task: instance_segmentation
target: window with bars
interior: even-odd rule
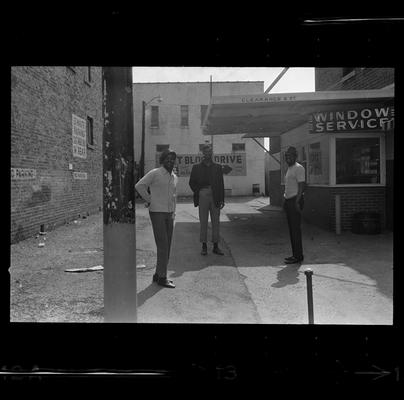
[[[86,127],[87,137],[87,144],[91,146],[95,145],[94,144],[94,140],[93,125],[93,118],[92,118],[88,116],[87,119]]]
[[[181,127],[188,127],[189,123],[189,114],[188,105],[181,105],[180,108],[180,115],[181,119],[180,124],[181,122]]]
[[[159,127],[159,107],[157,106],[151,106],[151,127]]]

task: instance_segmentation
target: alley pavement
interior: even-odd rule
[[[176,285],[175,289],[163,288],[152,282],[156,259],[156,248],[147,209],[140,200],[136,206],[137,292],[137,318],[139,323],[177,323],[308,324],[307,288],[304,270],[312,269],[314,316],[314,324],[393,324],[393,233],[388,231],[377,235],[362,235],[346,232],[339,235],[302,222],[304,257],[303,264],[285,265],[284,258],[291,255],[289,236],[285,213],[278,207],[270,206],[268,197],[233,197],[227,199],[221,214],[221,246],[224,256],[213,254],[211,244],[208,244],[208,255],[202,256],[200,252],[198,210],[189,198],[178,199],[174,233],[168,272],[168,276]],[[31,238],[11,246],[10,290],[10,321],[71,322],[103,322],[103,272],[98,268],[102,263],[102,212],[48,232],[44,247],[38,247],[39,238]],[[76,273],[65,270],[88,267],[89,271]]]
[[[198,209],[189,200],[177,203],[176,222],[168,275],[176,284],[176,289],[165,289],[151,283],[151,271],[140,272],[138,283],[138,322],[226,323],[308,324],[306,268],[312,270],[314,313],[314,322],[318,324],[392,324],[393,312],[393,232],[387,232],[377,235],[359,235],[344,231],[340,236],[303,222],[302,230],[305,258],[302,264],[285,265],[284,257],[292,255],[285,213],[278,207],[269,206],[268,198],[240,197],[227,199],[226,205],[221,213],[221,246],[224,251],[224,256],[213,254],[209,246],[207,256],[200,255]],[[148,234],[137,237],[137,247],[153,248],[151,227],[147,226]],[[146,215],[148,211],[140,206],[137,211],[139,215]]]

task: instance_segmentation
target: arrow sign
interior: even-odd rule
[[[375,380],[379,379],[381,378],[392,373],[392,371],[387,371],[382,369],[375,365],[373,365],[371,366],[375,369],[372,371],[360,371],[354,372],[354,374],[359,375],[374,375],[376,376],[372,379]]]
[[[232,168],[228,165],[223,165],[222,168],[223,174],[227,175],[228,174],[232,171]]]

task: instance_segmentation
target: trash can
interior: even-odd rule
[[[260,184],[253,184],[252,187],[252,191],[253,195],[258,196],[260,195]]]
[[[381,229],[380,214],[376,212],[360,212],[353,215],[352,228],[352,233],[363,234],[381,234]]]

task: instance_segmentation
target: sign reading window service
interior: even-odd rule
[[[86,158],[87,154],[86,147],[87,142],[86,137],[86,120],[79,117],[73,114],[72,115],[72,128],[73,150],[73,156],[75,157]]]
[[[85,172],[73,172],[73,178],[76,179],[82,179],[86,180],[87,178],[87,173]]]
[[[217,154],[213,155],[213,161],[218,164],[221,164],[223,169],[223,174],[226,176],[247,176],[246,165],[246,153],[228,153],[226,154]],[[175,165],[176,171],[179,177],[190,176],[193,165],[202,162],[202,154],[177,154],[177,157]],[[159,167],[159,158],[160,152],[156,156],[156,166]]]
[[[332,111],[315,113],[312,114],[309,123],[309,129],[310,133],[330,133],[349,131],[367,131],[389,129],[393,128],[394,120],[394,106],[366,108],[355,110]]]
[[[36,171],[35,169],[15,168],[11,168],[11,179],[14,180],[24,180],[35,179],[36,177]]]

